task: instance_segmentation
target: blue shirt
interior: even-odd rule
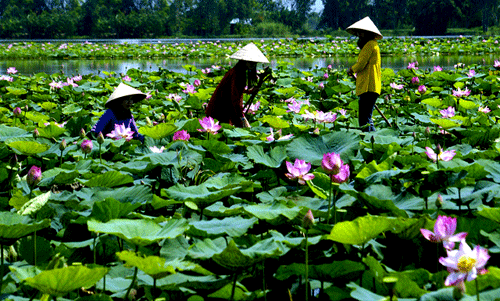
[[[101,116],[97,123],[92,127],[91,131],[97,135],[101,132],[105,136],[110,133],[115,129],[115,125],[119,125],[123,124],[125,127],[129,127],[134,132],[133,137],[134,139],[138,139],[142,142],[144,142],[144,136],[138,133],[138,129],[132,114],[130,112],[129,118],[123,119],[118,119],[116,115],[112,109],[107,109],[105,113]]]

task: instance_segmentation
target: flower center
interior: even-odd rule
[[[469,257],[465,255],[462,255],[458,260],[457,266],[459,271],[463,273],[465,273],[470,272],[475,265],[476,263],[476,259]]]

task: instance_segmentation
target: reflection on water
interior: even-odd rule
[[[73,60],[4,60],[0,62],[0,74],[6,74],[7,68],[14,67],[18,70],[18,74],[29,75],[43,72],[49,74],[62,73],[68,76],[91,74],[102,75],[102,72],[114,72],[118,74],[126,74],[129,69],[140,69],[146,71],[156,71],[162,68],[181,73],[188,72],[181,66],[192,65],[199,69],[210,68],[214,65],[227,66],[235,61],[224,58],[211,58],[195,59],[101,59],[87,60],[83,59]],[[397,71],[407,67],[409,63],[417,61],[421,69],[433,68],[438,65],[445,69],[453,69],[455,64],[462,63],[467,65],[478,64],[493,65],[494,61],[500,58],[492,54],[478,56],[467,55],[427,56],[412,56],[398,57],[392,56],[382,57],[382,68],[391,68]],[[294,68],[305,71],[326,67],[331,64],[334,69],[345,69],[352,65],[356,62],[356,56],[349,57],[307,58],[270,58],[272,69],[277,67],[279,62],[290,62]]]

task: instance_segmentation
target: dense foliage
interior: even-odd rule
[[[449,300],[457,294],[443,284],[449,273],[437,260],[448,256],[441,244],[427,241],[420,229],[439,231],[438,216],[456,216],[457,232],[467,232],[466,242],[491,255],[476,283],[465,281],[465,297],[461,300],[473,300],[478,289],[482,300],[494,300],[500,292],[499,250],[500,130],[498,119],[500,112],[500,61],[493,66],[457,66],[451,71],[421,70],[415,62],[397,73],[389,69],[383,69],[383,91],[378,104],[387,122],[375,111],[376,133],[362,133],[357,127],[357,98],[353,93],[355,82],[343,71],[326,67],[303,72],[282,62],[274,72],[274,80],[266,82],[246,115],[253,127],[245,129],[209,124],[204,117],[204,106],[229,66],[215,66],[202,70],[186,65],[187,74],[161,70],[153,73],[131,68],[126,74],[108,73],[67,77],[61,74],[18,75],[14,65],[0,79],[0,209],[0,242],[2,261],[0,288],[7,300],[87,300],[135,299],[142,300],[265,300],[302,300],[307,291],[324,300],[380,300],[393,295],[403,300]],[[103,112],[107,98],[121,81],[148,93],[148,97],[133,109],[140,133],[147,136],[143,145],[139,141],[90,136],[89,130]],[[79,56],[103,45],[74,45]],[[342,164],[342,175],[323,160],[326,156]],[[18,44],[15,53],[39,49],[40,45]],[[473,259],[460,262],[460,272],[474,265]],[[61,51],[60,44],[48,52],[73,51],[71,46]],[[131,53],[137,46],[119,45]],[[465,49],[473,44],[465,41],[459,46]],[[308,278],[311,290],[304,287]]]
[[[83,58],[87,59],[100,58],[193,58],[216,57],[229,57],[238,48],[251,40],[230,42],[217,40],[187,40],[181,43],[169,43],[159,40],[150,43],[138,44],[123,43],[119,44],[111,43],[107,44],[84,41],[78,43],[44,42],[20,42],[0,44],[0,58],[13,58],[28,59],[32,58],[55,59],[68,59]],[[499,37],[493,36],[488,38],[478,37],[438,38],[431,39],[423,38],[388,38],[378,41],[382,55],[388,56],[413,55],[432,55],[465,54],[478,55],[496,53],[500,52]],[[355,39],[327,36],[323,38],[297,39],[264,39],[252,41],[269,57],[322,57],[355,55],[358,51]]]
[[[310,35],[344,29],[351,24],[365,16],[370,16],[381,29],[402,30],[411,34],[422,35],[434,35],[445,34],[448,27],[465,28],[476,28],[482,26],[482,31],[487,33],[489,26],[498,25],[498,0],[468,0],[464,1],[442,0],[323,0],[324,9],[320,11],[312,11],[315,0],[171,0],[143,0],[139,1],[125,0],[2,0],[0,4],[0,37],[12,39],[41,38],[45,39],[83,37],[104,38],[150,38],[187,36],[210,37],[225,35],[252,36],[275,36]]]

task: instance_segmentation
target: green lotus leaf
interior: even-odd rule
[[[138,246],[146,246],[160,241],[167,238],[174,238],[184,233],[188,226],[186,220],[182,219],[172,219],[166,223],[163,227],[151,220],[146,220],[114,219],[104,223],[94,220],[87,221],[89,231],[100,233],[105,233],[114,235],[120,237],[128,242]]]
[[[98,294],[94,294],[77,298],[75,301],[113,301],[113,299],[111,297],[111,296],[104,294],[100,293]]]
[[[296,206],[290,207],[283,202],[279,201],[270,204],[261,204],[251,205],[243,208],[245,211],[253,216],[266,221],[274,225],[285,223],[287,223],[297,217],[300,212],[300,208]]]
[[[42,144],[35,141],[14,141],[7,144],[8,146],[17,151],[21,154],[26,155],[32,155],[45,152],[46,151],[50,148],[50,146],[46,144]]]
[[[225,249],[221,253],[213,255],[212,258],[215,262],[224,267],[231,270],[237,270],[241,268],[245,268],[253,265],[267,258],[279,257],[281,255],[285,253],[285,251],[282,244],[276,242],[272,239],[266,239],[261,241],[246,249],[240,249],[232,239]]]
[[[105,173],[97,175],[93,177],[87,181],[83,180],[79,180],[82,184],[88,187],[114,187],[132,183],[134,179],[133,177],[127,174],[124,174],[118,171],[109,171]]]
[[[436,108],[439,108],[443,106],[443,101],[438,98],[427,98],[421,101],[423,102],[421,103],[426,104],[432,106]]]
[[[477,210],[476,214],[484,217],[495,222],[495,223],[500,224],[500,208],[492,208],[488,206],[484,205],[478,207],[478,212]]]
[[[44,110],[49,111],[53,110],[54,109],[59,105],[53,102],[44,102],[40,104],[39,104]]]
[[[93,205],[91,215],[87,218],[94,219],[101,222],[106,222],[111,220],[120,218],[124,217],[142,205],[139,203],[132,204],[127,202],[123,203],[118,201],[113,198],[108,198],[104,200],[96,202]]]
[[[455,127],[459,127],[461,123],[458,122],[454,120],[446,118],[447,119],[441,119],[431,118],[430,121],[445,129],[447,129]]]
[[[338,223],[334,226],[327,238],[334,241],[346,244],[358,245],[362,245],[375,238],[382,233],[394,228],[394,224],[399,222],[398,219],[379,216],[369,216],[361,216],[352,221],[346,221]]]
[[[12,94],[18,96],[23,95],[28,93],[28,91],[26,89],[22,88],[18,88],[10,86],[6,87],[7,91]]]
[[[2,124],[0,126],[0,141],[5,141],[6,139],[13,138],[31,137],[31,134],[24,130],[16,127],[9,127]]]
[[[459,102],[459,106],[465,109],[469,110],[477,108],[477,106],[474,102],[466,100],[461,99]]]
[[[227,235],[231,237],[238,237],[246,233],[258,220],[258,219],[254,217],[250,219],[243,218],[243,217],[238,216],[236,217],[228,217],[221,220],[215,219],[207,221],[195,221],[190,223],[191,228],[186,232],[190,236],[208,237],[215,236]]]
[[[334,282],[335,278],[340,278],[348,280],[353,280],[358,278],[361,272],[366,269],[364,264],[349,260],[345,260],[341,261],[335,261],[331,263],[318,265],[309,265],[309,277],[315,279],[323,281]],[[305,276],[305,264],[301,263],[294,263],[290,265],[281,265],[276,272],[276,279],[282,281],[294,276]]]
[[[290,126],[290,124],[285,120],[277,116],[275,116],[267,115],[263,117],[258,119],[260,122],[269,124],[270,127],[277,129],[289,128]]]
[[[146,136],[150,137],[154,139],[161,139],[166,137],[174,133],[178,128],[174,124],[168,123],[159,123],[158,125],[151,127],[144,126],[139,128],[139,133]]]
[[[91,287],[109,271],[109,268],[101,267],[90,268],[83,266],[69,266],[67,267],[44,271],[33,277],[25,279],[25,283],[37,289],[43,293],[58,297],[63,296],[73,291],[78,289]]]
[[[136,185],[129,187],[124,187],[105,189],[107,188],[85,188],[81,190],[88,193],[92,197],[90,198],[87,199],[91,206],[95,201],[99,201],[111,197],[121,202],[139,203],[143,204],[152,200],[152,195],[151,190],[148,186],[142,185]]]
[[[38,274],[42,272],[42,270],[41,270],[35,266],[21,266],[23,267],[11,265],[10,264],[9,268],[12,273],[16,276],[19,281],[19,282],[23,281],[28,278],[34,277]]]
[[[66,131],[66,130],[64,127],[62,128],[52,123],[45,127],[39,128],[37,128],[37,129],[41,137],[44,137],[49,139],[58,137]]]
[[[206,149],[213,154],[224,154],[231,153],[232,151],[226,143],[213,139],[209,139],[211,140],[203,140],[197,141],[196,145],[200,145],[202,146]]]
[[[359,286],[353,282],[350,283],[346,286],[353,289],[351,293],[351,297],[357,300],[362,301],[384,301],[388,300],[388,297],[378,295],[366,289]],[[413,299],[403,298],[398,298],[398,301],[416,301],[416,299],[412,298]]]
[[[230,207],[229,208],[224,206],[223,202],[219,201],[209,206],[204,209],[204,215],[214,217],[224,217],[242,215],[240,214],[244,213],[243,206],[240,204],[235,204]]]
[[[26,118],[32,121],[37,124],[41,122],[42,123],[48,122],[50,118],[50,117],[41,113],[34,111],[30,111],[26,112]]]
[[[344,162],[348,162],[354,156],[354,152],[358,149],[360,140],[359,135],[351,131],[352,132],[335,132],[325,135],[317,137],[309,136],[303,136],[295,139],[287,146],[287,153],[289,157],[293,159],[297,158],[318,166],[320,165],[324,154],[333,152],[339,154]]]
[[[263,147],[259,145],[252,145],[247,148],[247,154],[248,158],[253,160],[256,163],[262,164],[269,167],[273,168],[277,168],[281,166],[283,161],[286,159],[286,146],[278,146],[271,149],[269,153],[265,153]]]
[[[138,255],[134,252],[125,250],[126,251],[118,252],[116,254],[120,260],[124,261],[128,265],[136,267],[154,279],[159,279],[164,277],[170,274],[174,274],[176,270],[175,261],[173,266],[166,262],[166,259],[158,256],[142,256]]]
[[[38,211],[48,202],[51,195],[51,191],[48,192],[40,195],[30,200],[26,203],[19,209],[18,214],[23,215],[30,215],[35,213]]]
[[[331,185],[337,185],[339,184],[334,184],[329,176],[323,173],[315,172],[313,172],[315,178],[307,182],[308,185],[315,194],[319,197],[323,199],[329,199],[330,197],[330,189]]]
[[[208,290],[210,291],[217,290],[231,282],[233,277],[217,275],[201,276],[187,275],[179,272],[157,280],[156,286],[164,290],[174,290],[179,288],[193,290],[195,291],[200,290]],[[144,277],[141,281],[145,281]]]
[[[234,293],[233,290],[233,284],[231,283],[226,285],[215,292],[211,293],[206,297],[213,298],[214,298],[214,300],[228,299],[229,300],[231,295],[233,297],[232,301],[233,300],[237,301],[242,300],[248,300],[250,295],[252,294],[248,292],[248,291],[241,283],[237,282],[234,288]],[[201,299],[198,300],[204,300],[204,299],[200,297]]]
[[[72,104],[64,106],[63,110],[62,108],[62,113],[66,115],[72,115],[82,110],[82,107],[74,103],[72,103]]]
[[[60,168],[54,168],[43,172],[43,176],[42,180],[37,185],[41,187],[46,187],[55,184],[70,184],[74,183],[74,179],[80,175],[80,172],[77,170],[68,170]]]
[[[34,232],[45,228],[50,227],[50,220],[46,219],[38,222],[31,223],[31,219],[27,216],[23,216],[12,212],[6,211],[4,212],[0,212],[0,243],[6,245],[11,245],[18,239]]]

